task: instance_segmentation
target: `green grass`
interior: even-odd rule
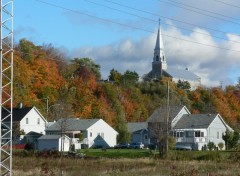
[[[77,151],[78,153],[82,153],[86,154],[86,157],[99,157],[116,158],[138,158],[149,157],[151,155],[149,150],[145,149],[108,149],[104,150],[100,149],[82,149]]]

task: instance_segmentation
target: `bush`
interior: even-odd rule
[[[207,145],[208,148],[211,152],[214,148],[215,149],[216,146],[215,146],[214,142],[209,142]]]
[[[32,143],[28,143],[30,142],[26,143],[25,147],[23,148],[28,151],[34,150],[34,144]]]

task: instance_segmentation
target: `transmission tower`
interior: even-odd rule
[[[6,176],[12,175],[12,117],[13,91],[12,93],[13,87],[13,0],[0,0],[1,5],[0,16],[0,25],[1,23],[0,32],[0,38],[1,36],[0,43],[0,73],[1,71],[0,80],[0,119],[1,123],[0,128],[0,157],[1,158],[0,163],[0,176]]]

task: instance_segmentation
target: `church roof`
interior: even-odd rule
[[[177,69],[173,68],[167,68],[167,70],[163,70],[166,74],[171,76],[172,77],[177,79],[180,78],[178,79],[191,80],[196,80],[201,78],[199,77],[192,72],[188,70],[184,69],[186,70]]]

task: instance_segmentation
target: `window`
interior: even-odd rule
[[[180,137],[183,137],[183,132],[180,132]]]
[[[201,137],[201,135],[200,131],[195,131],[195,137]]]
[[[40,124],[40,118],[37,119],[37,124]]]
[[[92,132],[90,132],[90,137],[92,137]]]
[[[219,132],[217,132],[217,139],[219,139]]]
[[[28,118],[26,118],[26,124],[30,123],[29,122]]]
[[[148,135],[146,133],[144,136],[145,141],[146,140],[148,139]]]
[[[156,59],[156,61],[159,61],[159,56],[157,54]]]

